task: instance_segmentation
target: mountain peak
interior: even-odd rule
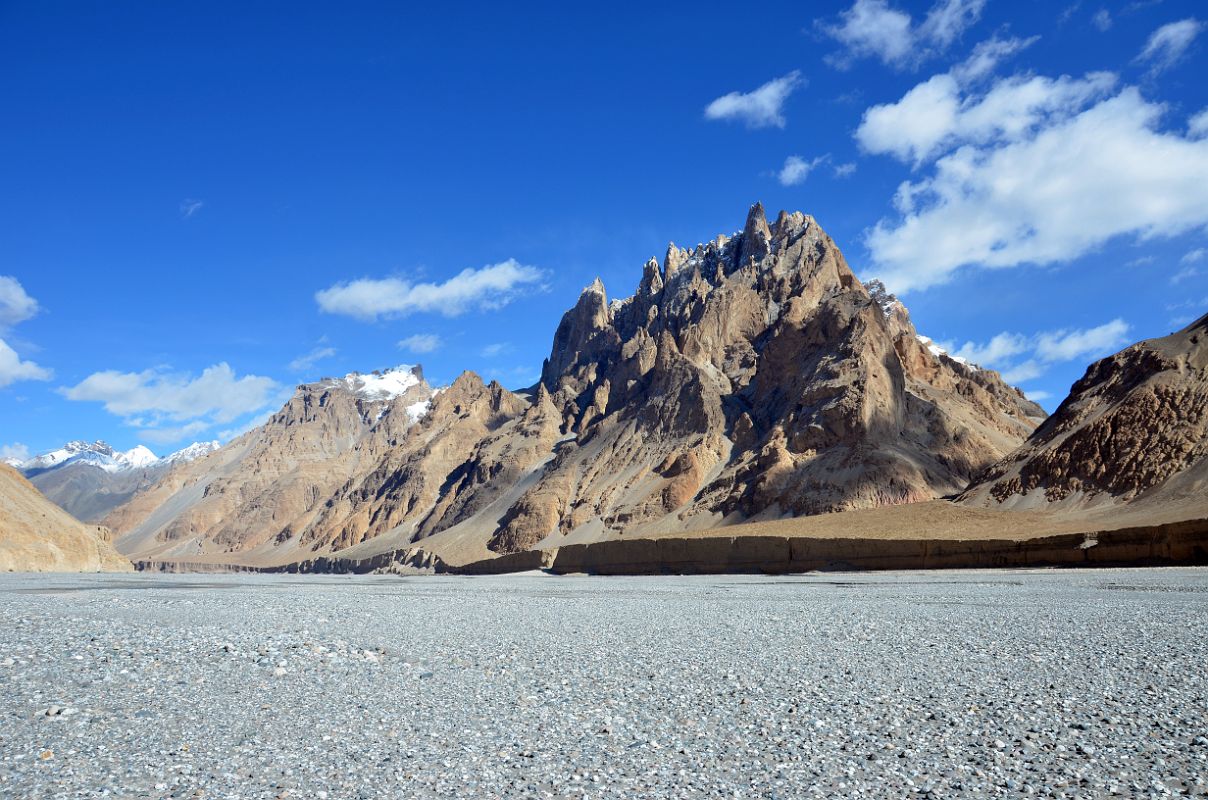
[[[391,400],[424,383],[423,371],[421,365],[401,365],[394,368],[373,371],[369,373],[351,372],[340,378],[327,378],[320,382],[320,388],[342,388],[363,399],[375,401]]]

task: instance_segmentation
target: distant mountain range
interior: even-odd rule
[[[154,483],[174,465],[191,461],[219,449],[220,443],[216,441],[195,443],[161,458],[145,446],[140,445],[127,451],[118,451],[103,441],[77,441],[69,442],[60,448],[25,460],[5,459],[6,463],[20,472],[49,499],[80,520],[96,521],[141,489]]]

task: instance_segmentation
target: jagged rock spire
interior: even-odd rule
[[[742,236],[741,251],[738,261],[740,265],[752,258],[759,259],[766,255],[770,250],[770,244],[772,237],[771,231],[768,225],[764,208],[761,202],[756,202],[750,209],[747,217]]]

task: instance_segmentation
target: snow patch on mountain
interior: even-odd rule
[[[920,334],[916,336],[920,343],[924,345],[933,356],[937,357],[945,355],[960,364],[968,366],[975,366],[970,364],[965,358],[948,353],[948,351],[938,345],[929,337]]]
[[[431,406],[431,400],[423,400],[411,404],[406,407],[405,411],[411,424],[415,424],[427,414]]]
[[[330,379],[323,385],[332,388],[343,388],[366,400],[379,401],[390,400],[403,394],[409,389],[419,384],[422,379],[417,367],[403,365],[396,368],[364,374],[355,372],[350,373],[342,378]]]
[[[218,441],[214,441],[194,443],[163,458],[162,461],[166,463],[174,463],[191,461],[209,454],[217,450],[223,445]]]

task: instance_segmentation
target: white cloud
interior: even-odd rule
[[[481,349],[480,354],[486,358],[493,358],[510,351],[512,348],[511,344],[507,342],[488,344]]]
[[[1198,19],[1190,18],[1164,25],[1152,33],[1136,60],[1150,63],[1150,74],[1155,75],[1173,66],[1180,61],[1204,26]]]
[[[1199,267],[1195,266],[1205,259],[1208,254],[1208,249],[1202,248],[1197,248],[1188,252],[1182,256],[1179,263],[1183,266],[1170,278],[1170,284],[1177,284],[1201,274]]]
[[[0,276],[0,334],[10,327],[35,316],[40,309],[38,303],[27,294],[18,280],[10,276]],[[53,374],[52,370],[43,367],[32,361],[22,360],[19,355],[4,339],[0,338],[0,389],[18,381],[33,380],[42,381],[49,380]]]
[[[1002,80],[981,98],[958,98],[943,81],[928,80],[931,101],[917,104],[945,111],[940,123],[901,124],[895,138],[885,117],[860,132],[864,147],[906,159],[936,159],[932,175],[900,185],[896,200],[900,220],[881,220],[865,239],[876,267],[871,272],[898,293],[948,282],[961,266],[1004,268],[1030,263],[1042,265],[1073,260],[1120,236],[1169,237],[1208,225],[1208,139],[1192,140],[1158,128],[1164,106],[1147,102],[1132,86],[1107,99],[1096,98],[1109,84],[1109,76],[1092,75],[1083,80],[1035,78]]]
[[[37,302],[27,294],[18,280],[13,277],[0,275],[0,330],[13,326],[34,316],[40,310]]]
[[[834,167],[834,176],[837,178],[843,178],[848,177],[856,172],[857,168],[857,164],[853,162],[847,162],[845,163],[839,164]]]
[[[1203,138],[1208,137],[1208,108],[1206,108],[1190,118],[1188,126],[1188,135],[1192,138]]]
[[[920,39],[936,43],[942,48],[946,48],[960,37],[963,31],[977,22],[985,5],[985,0],[941,0],[932,7],[919,30]]]
[[[436,351],[442,344],[441,338],[435,334],[415,334],[398,341],[398,347],[414,353],[421,354],[430,353]]]
[[[49,369],[42,367],[33,361],[23,360],[18,355],[4,340],[0,338],[0,389],[16,382],[28,380],[44,381],[51,379],[53,372]]]
[[[21,443],[11,443],[13,444],[0,445],[0,460],[10,460],[24,461],[30,459],[30,452],[28,446]]]
[[[1028,347],[1028,340],[1023,335],[1004,332],[995,336],[987,343],[980,345],[968,340],[963,346],[954,351],[953,355],[979,365],[994,365],[1000,363],[1005,359],[1026,351]]]
[[[1105,355],[1126,343],[1130,326],[1119,318],[1099,326],[1087,329],[1060,329],[1027,336],[1019,333],[1003,332],[995,336],[988,342],[981,344],[970,341],[954,351],[954,355],[984,367],[1000,369],[1004,380],[1011,384],[1019,384],[1035,378],[1045,373],[1050,365]],[[1037,399],[1034,392],[1028,392],[1029,397]],[[1015,358],[1025,354],[1026,358],[1019,360]]]
[[[1028,390],[1025,394],[1028,399],[1034,402],[1037,402],[1048,399],[1052,397],[1051,393],[1043,390]]]
[[[1065,329],[1039,334],[1036,345],[1036,355],[1042,361],[1048,363],[1069,361],[1107,353],[1127,341],[1129,325],[1119,318],[1099,326],[1084,330],[1075,330]]]
[[[964,62],[953,67],[951,74],[962,82],[969,82],[991,74],[1001,61],[1029,47],[1039,40],[1040,36],[1034,36],[1026,39],[1016,38],[1001,39],[996,36],[978,44],[970,55]]]
[[[337,349],[333,347],[319,345],[307,353],[294,359],[289,365],[289,369],[295,372],[308,372],[320,361],[327,359],[337,354]]]
[[[828,158],[824,156],[817,157],[809,162],[796,155],[791,155],[786,158],[783,166],[778,174],[778,181],[785,186],[798,185],[805,182],[810,172],[824,162]]]
[[[1105,9],[1100,9],[1092,16],[1092,24],[1101,32],[1106,32],[1113,26],[1113,20],[1110,13]]]
[[[183,219],[188,219],[192,217],[202,209],[204,205],[204,201],[188,198],[180,202],[180,214]]]
[[[1036,378],[1040,376],[1045,372],[1045,368],[1040,365],[1037,361],[1030,359],[1005,369],[1001,372],[1001,376],[1004,381],[1010,385],[1017,385]]]
[[[784,127],[786,122],[782,112],[784,103],[793,91],[804,84],[799,71],[793,71],[787,75],[774,79],[747,93],[731,92],[712,101],[705,109],[705,118],[712,120],[739,120],[744,122],[748,128]]]
[[[401,278],[371,279],[367,278],[336,284],[315,294],[320,310],[328,313],[341,314],[365,320],[375,320],[380,317],[394,317],[416,312],[437,312],[449,317],[457,316],[472,309],[492,309],[502,307],[512,300],[517,287],[537,283],[544,274],[536,267],[521,265],[512,258],[501,263],[476,269],[468,268],[442,283],[414,283]]]
[[[227,423],[263,408],[279,395],[280,386],[270,378],[252,375],[238,377],[228,364],[220,363],[206,369],[198,376],[150,370],[136,373],[127,373],[111,370],[94,373],[75,386],[59,389],[61,394],[71,400],[101,402],[107,411],[122,418],[129,425],[148,429],[141,435],[154,441],[173,441],[171,431],[176,430],[179,438],[199,432],[216,424]],[[164,422],[183,424],[163,426]]]
[[[886,0],[855,0],[852,6],[840,14],[839,24],[820,24],[821,29],[845,47],[845,52],[828,57],[829,63],[844,70],[857,58],[874,57],[888,65],[900,68],[914,65],[946,48],[980,17],[985,0],[941,0],[934,4],[921,24],[915,25],[910,14],[891,7]]]
[[[1040,126],[1051,125],[1070,116],[1092,99],[1103,96],[1115,86],[1115,76],[1108,73],[1092,73],[1083,79],[1031,77],[1016,77],[999,81],[984,95],[976,97],[963,96],[960,82],[951,74],[937,75],[913,88],[899,102],[874,106],[866,110],[856,134],[857,141],[867,152],[890,155],[918,166],[945,150],[959,145],[1018,141],[1028,137]]]

